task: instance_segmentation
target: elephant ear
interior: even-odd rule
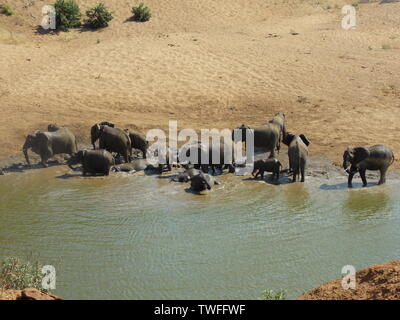
[[[369,150],[363,147],[356,147],[358,148],[354,148],[354,158],[353,156],[352,164],[357,164],[362,161],[366,159],[370,154]]]
[[[309,146],[310,142],[306,136],[304,134],[300,134],[299,136],[306,146]]]
[[[291,133],[287,133],[283,138],[282,141],[285,145],[289,146],[295,136],[295,135]]]

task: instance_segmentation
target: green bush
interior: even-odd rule
[[[140,6],[135,7],[135,6],[132,8],[133,18],[134,21],[138,21],[143,22],[150,20],[151,16],[151,12],[149,8],[144,6],[143,2],[138,5]]]
[[[42,289],[42,283],[43,275],[39,263],[23,262],[16,258],[5,258],[0,264],[0,288],[5,289],[12,289],[21,290],[27,288],[35,288],[41,291],[46,291]]]
[[[10,16],[14,14],[13,10],[12,9],[9,5],[4,5],[0,4],[0,13],[2,13],[8,16]]]
[[[74,0],[56,0],[54,6],[56,13],[56,28],[63,31],[68,31],[68,29],[80,26],[81,22],[80,23],[81,15],[80,8]]]
[[[264,291],[263,291],[262,295],[260,298],[260,300],[285,300],[286,298],[286,291],[282,290],[275,292],[272,290],[266,290]]]
[[[108,26],[108,22],[110,22],[113,18],[112,14],[103,3],[100,3],[96,6],[86,11],[87,18],[85,22],[86,25],[91,28],[101,28],[106,27]]]

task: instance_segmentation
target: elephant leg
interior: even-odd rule
[[[305,180],[305,169],[304,165],[302,165],[300,171],[301,169],[301,182],[304,182]]]
[[[208,173],[208,165],[201,165],[201,169],[203,173]]]
[[[260,169],[261,178],[263,181],[264,177],[264,172],[266,172],[262,169]]]
[[[298,173],[297,169],[295,169],[297,170],[293,169],[293,177],[292,181],[295,182],[296,182]]]
[[[378,183],[378,185],[384,184],[386,181],[386,173],[388,168],[387,167],[380,170],[380,179]]]
[[[366,173],[366,169],[359,169],[360,176],[362,180],[363,184],[363,187],[366,187],[367,185]]]
[[[260,170],[258,170],[255,175],[254,178],[255,179],[257,179],[260,174]]]
[[[47,162],[49,158],[47,155],[41,155],[41,162],[40,162],[43,166],[44,167],[48,167]]]
[[[348,187],[351,188],[352,188],[352,180],[354,176],[355,173],[349,173],[348,182]]]
[[[159,164],[158,169],[158,173],[161,175],[163,172],[163,165],[161,164]]]

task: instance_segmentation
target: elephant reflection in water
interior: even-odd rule
[[[348,193],[347,198],[343,205],[343,212],[347,213],[357,220],[363,220],[375,215],[378,213],[384,213],[391,210],[387,207],[389,206],[390,198],[385,190],[367,190],[362,190],[352,190]]]
[[[297,210],[297,211],[309,208],[312,204],[310,200],[309,192],[308,191],[304,184],[288,184],[287,187],[283,188],[282,190],[286,198],[286,203],[288,207]]]

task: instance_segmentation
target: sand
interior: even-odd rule
[[[400,128],[400,38],[399,29],[400,3],[381,4],[377,1],[358,5],[356,30],[342,30],[341,25],[341,8],[347,1],[277,0],[273,1],[261,0],[144,1],[153,11],[153,18],[144,24],[128,21],[133,1],[103,0],[115,14],[108,28],[96,31],[81,29],[53,34],[41,32],[37,27],[41,20],[41,7],[48,2],[19,0],[0,0],[14,8],[15,16],[0,15],[0,160],[19,155],[26,134],[54,122],[72,129],[80,142],[88,142],[89,127],[96,122],[109,120],[121,127],[145,131],[152,128],[167,128],[169,120],[178,120],[179,128],[233,128],[242,124],[253,125],[265,123],[278,111],[286,112],[288,129],[292,132],[306,134],[311,141],[310,153],[341,163],[344,149],[349,145],[387,144],[400,156],[400,140],[397,136]],[[78,1],[83,11],[94,5],[98,0]],[[400,162],[396,160],[395,167],[400,168]]]
[[[296,299],[303,300],[400,300],[400,261],[393,261],[382,264],[370,266],[362,269],[356,272],[356,285],[355,289],[343,289],[341,284],[342,279],[331,281],[305,293]]]

